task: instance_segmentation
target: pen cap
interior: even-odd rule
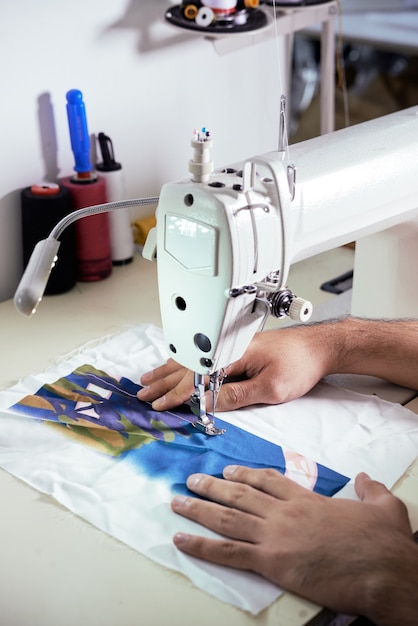
[[[102,157],[102,162],[96,165],[96,170],[103,172],[112,172],[117,170],[121,170],[122,167],[120,163],[116,162],[114,155],[113,144],[111,139],[101,131],[98,135],[98,139],[100,150]]]
[[[65,187],[52,183],[39,183],[22,190],[21,195],[22,237],[24,267],[26,267],[37,242],[47,238],[54,227],[60,220],[74,210],[70,192]],[[58,259],[47,283],[45,294],[49,295],[63,293],[72,289],[76,281],[76,267],[75,230],[72,224],[62,234],[60,238],[61,245]]]

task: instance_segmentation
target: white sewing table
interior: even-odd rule
[[[260,625],[265,626],[295,626],[305,624],[320,612],[320,608],[286,593],[256,618],[201,592],[181,574],[165,569],[78,518],[51,499],[0,469],[0,491],[2,495],[2,508],[0,518],[0,563],[2,584],[0,594],[0,624],[7,626],[135,626],[142,624],[149,626],[211,626],[215,623],[236,626]],[[53,363],[54,359],[96,338],[139,323],[160,324],[155,265],[137,256],[131,265],[115,268],[108,279],[95,283],[79,283],[69,294],[45,297],[32,320],[19,316],[10,300],[0,304],[0,342],[2,354],[0,389],[6,389],[28,374],[41,372]],[[416,461],[393,490],[407,502],[414,531],[418,529],[418,465]],[[418,399],[410,405],[418,414]]]

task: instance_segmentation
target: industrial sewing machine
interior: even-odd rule
[[[294,262],[403,222],[403,231],[389,229],[383,241],[383,257],[390,255],[389,268],[381,267],[383,274],[380,281],[370,276],[371,258],[355,270],[354,298],[359,314],[367,314],[370,298],[377,304],[377,317],[391,316],[393,308],[398,316],[416,316],[418,312],[418,281],[415,262],[418,248],[418,109],[414,108],[295,145],[287,152],[284,140],[280,142],[280,149],[226,168],[214,169],[210,158],[211,138],[205,129],[196,133],[191,142],[195,154],[189,165],[193,178],[165,185],[161,191],[157,212],[157,226],[149,235],[144,251],[146,258],[157,259],[160,303],[166,347],[170,356],[195,373],[195,393],[193,398],[199,426],[208,434],[220,433],[205,409],[205,376],[209,376],[208,388],[212,391],[214,407],[226,366],[240,358],[268,315],[280,318],[287,315],[302,322],[309,319],[312,308],[310,303],[294,295],[287,286],[289,267]],[[397,250],[386,248],[389,241],[396,242]],[[380,245],[374,240],[375,255]],[[403,293],[397,294],[401,283]]]
[[[418,106],[401,112],[291,146],[289,151],[282,140],[278,151],[255,157],[230,167],[214,169],[210,158],[211,136],[205,131],[196,132],[192,140],[194,156],[190,163],[191,178],[162,187],[157,210],[157,225],[147,239],[143,254],[150,259],[157,258],[160,304],[167,351],[175,360],[195,373],[194,412],[199,416],[195,425],[208,434],[219,434],[213,416],[207,414],[205,400],[206,385],[213,392],[214,404],[227,367],[242,356],[255,333],[270,313],[278,318],[289,315],[302,322],[310,318],[311,304],[295,296],[287,286],[289,266],[293,263],[356,239],[357,243],[354,277],[352,314],[370,317],[416,317],[418,310]],[[69,223],[86,215],[146,203],[143,199],[119,202],[78,210],[60,222],[48,238],[37,245],[16,293],[15,303],[19,311],[29,316],[36,310],[59,247],[58,236]]]

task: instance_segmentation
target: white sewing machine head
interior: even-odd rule
[[[241,357],[260,324],[271,312],[279,316],[289,313],[302,321],[310,317],[311,303],[299,300],[285,288],[289,265],[286,254],[288,232],[286,223],[291,197],[283,163],[278,159],[274,163],[268,156],[244,164],[212,172],[213,167],[210,158],[211,137],[204,130],[193,137],[194,159],[188,164],[194,179],[163,186],[157,211],[157,228],[149,237],[143,253],[148,258],[154,257],[155,245],[157,250],[160,303],[166,344],[172,357],[188,368],[200,374],[210,374],[223,368]]]

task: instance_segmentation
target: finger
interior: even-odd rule
[[[381,483],[371,479],[369,475],[363,472],[357,475],[355,479],[355,487],[357,494],[363,502],[370,503],[375,503],[380,499],[391,495],[387,488]]]
[[[256,553],[254,547],[251,543],[240,542],[231,540],[215,540],[182,533],[178,533],[173,537],[173,541],[177,548],[183,552],[209,562],[244,570],[252,570],[255,562]]]
[[[381,483],[372,479],[365,473],[360,473],[355,480],[355,487],[357,494],[364,503],[377,506],[385,511],[391,522],[404,532],[409,534],[412,533],[406,506],[400,499],[395,496]]]
[[[262,533],[261,530],[262,520],[258,517],[240,510],[198,498],[190,497],[180,495],[174,497],[171,503],[171,507],[174,512],[181,515],[202,525],[217,533],[235,539],[252,542]]]
[[[225,411],[232,410],[256,404],[264,404],[269,403],[266,394],[266,388],[255,379],[232,382],[225,382],[222,386],[218,398],[216,406],[216,410],[221,411]]]
[[[254,489],[269,495],[278,500],[289,500],[298,497],[316,498],[321,497],[293,481],[276,470],[271,468],[262,469],[258,469],[241,466],[225,466],[223,474],[228,481],[238,482],[250,486]]]
[[[164,410],[178,406],[189,399],[194,389],[192,374],[184,370],[179,370],[168,375],[164,378],[156,381],[148,386],[138,391],[137,396],[140,400],[151,402],[154,410]]]
[[[140,381],[142,385],[149,385],[158,380],[165,377],[170,374],[178,370],[185,369],[176,362],[170,358],[166,363],[154,369],[147,372],[142,375]]]
[[[156,378],[152,383],[148,383],[148,385],[139,390],[137,395],[141,399],[149,401],[154,399],[162,395],[171,388],[170,386],[178,384],[182,379],[184,373],[177,371],[167,375],[159,379]],[[143,381],[141,378],[141,384]]]
[[[274,502],[271,496],[249,486],[238,482],[236,483],[230,482],[204,474],[191,474],[187,480],[187,485],[190,490],[206,499],[249,514],[262,518],[266,509],[271,508]]]

